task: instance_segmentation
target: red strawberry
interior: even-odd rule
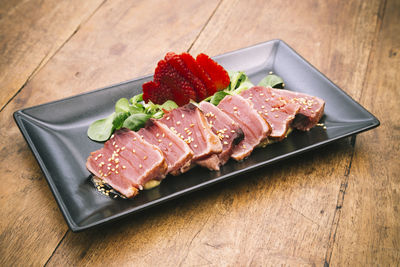
[[[162,86],[169,88],[173,96],[170,99],[174,100],[179,106],[189,103],[190,99],[196,100],[196,94],[194,89],[189,82],[184,79],[173,67],[164,60],[161,60],[158,65],[155,71],[154,77],[154,81],[159,83]]]
[[[205,84],[207,91],[207,96],[213,95],[217,90],[215,85],[212,81],[210,75],[209,75],[203,70],[192,56],[188,53],[182,53],[180,56],[185,63],[189,70]]]
[[[149,100],[156,104],[162,104],[169,99],[172,99],[172,94],[171,89],[161,84],[152,81],[148,81],[150,82],[147,82],[142,85],[143,91],[143,100],[147,103]]]
[[[196,57],[196,62],[209,74],[217,89],[217,90],[221,90],[226,88],[229,85],[230,81],[229,76],[227,72],[224,68],[214,61],[208,56],[202,53]]]
[[[197,96],[195,100],[199,102],[200,101],[207,97],[207,90],[205,86],[202,81],[191,72],[185,63],[180,56],[174,53],[170,52],[165,56],[165,60],[166,60],[168,64],[172,65],[178,72],[181,76],[187,80],[195,90]]]

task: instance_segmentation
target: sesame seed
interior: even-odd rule
[[[237,110],[238,108],[237,107],[233,107],[233,110]]]
[[[160,139],[158,139],[158,142],[161,143],[163,141]]]
[[[265,102],[267,102],[271,99],[267,98],[266,97]]]
[[[229,135],[225,135],[225,138],[229,138]]]
[[[157,132],[156,137],[159,137],[159,133],[158,134]]]
[[[277,117],[278,119],[278,115],[274,115],[276,119]]]
[[[197,148],[199,146],[196,144],[194,144],[194,148]]]
[[[185,116],[183,113],[181,117],[184,118]]]
[[[135,149],[132,149],[132,152],[135,153],[136,152]]]
[[[122,165],[122,169],[126,169],[126,166],[124,165]]]
[[[242,147],[245,148],[246,148],[246,145],[243,144]]]
[[[142,168],[142,164],[139,164],[139,168],[141,169]]]
[[[143,190],[143,186],[141,185],[139,185],[139,189],[142,190]]]
[[[136,141],[138,139],[135,137],[134,136],[133,141]]]
[[[328,128],[325,126],[323,126],[323,129],[326,130]]]
[[[235,133],[235,130],[231,130],[232,133]]]
[[[172,146],[172,142],[171,141],[168,145],[168,146]]]
[[[258,94],[261,96],[262,96],[265,94],[263,93]]]
[[[114,172],[115,170],[115,168],[113,168],[110,170]]]
[[[226,141],[222,142],[226,145],[228,145],[228,142]]]
[[[145,160],[149,157],[146,155],[142,158]]]
[[[111,166],[111,163],[108,163],[107,166]]]
[[[112,138],[110,139],[114,138],[114,134],[112,134],[110,138]]]
[[[165,133],[164,134],[163,132],[162,137],[165,137]]]
[[[170,118],[171,117],[167,117],[166,120],[169,120]]]
[[[114,146],[116,143],[114,140],[112,144]]]
[[[190,127],[194,127],[195,124],[191,123],[190,126]]]
[[[176,124],[179,125],[182,123],[179,121],[178,120]]]

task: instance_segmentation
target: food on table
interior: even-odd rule
[[[133,131],[126,129],[121,129],[116,131],[114,135],[104,144],[104,147],[92,153],[87,160],[86,166],[94,175],[103,180],[119,192],[129,198],[135,196],[138,192],[148,182],[152,180],[160,180],[165,177],[167,170],[167,164],[161,150],[155,146],[143,140],[139,134]]]
[[[297,113],[292,126],[297,129],[303,131],[308,131],[318,123],[322,116],[324,112],[324,108],[325,104],[324,100],[321,99],[315,96],[311,96],[303,93],[295,92],[287,90],[278,90],[279,94],[283,97],[287,97],[291,99],[295,103],[299,104],[301,106],[298,113]]]
[[[150,101],[156,104],[162,104],[168,100],[172,100],[180,106],[187,104],[191,100],[199,102],[209,96],[213,95],[217,90],[221,90],[227,87],[230,81],[227,71],[220,65],[204,54],[199,54],[195,60],[190,54],[184,53],[180,55],[171,52],[166,54],[165,58],[159,61],[155,70],[154,76],[154,80],[143,84],[143,99],[146,103]]]
[[[170,174],[176,175],[184,172],[186,167],[190,166],[191,160],[193,156],[193,152],[190,148],[186,142],[185,142],[175,134],[164,124],[154,119],[150,119],[146,124],[146,126],[138,131],[138,134],[146,141],[158,147],[162,152],[165,158],[166,162],[168,166],[167,173],[172,173]]]
[[[241,96],[253,103],[254,107],[257,111],[270,125],[272,130],[268,138],[278,141],[284,139],[294,119],[300,108],[300,105],[291,101],[291,98],[285,96],[281,96],[279,93],[280,89],[274,89],[260,86],[256,86],[251,88],[240,93]]]
[[[167,174],[178,175],[197,165],[217,171],[231,158],[239,161],[248,157],[255,148],[284,139],[293,127],[306,132],[316,125],[323,115],[325,102],[317,97],[286,90],[275,89],[270,87],[284,87],[283,80],[278,76],[270,74],[261,81],[258,86],[254,86],[243,72],[228,72],[205,54],[199,54],[196,59],[187,53],[177,54],[168,52],[163,60],[158,61],[153,80],[143,84],[143,94],[137,95],[130,99],[122,98],[115,104],[115,112],[108,117],[95,122],[89,127],[88,136],[95,141],[104,141],[111,137],[100,150],[91,153],[87,161],[87,168],[100,179],[128,198],[135,196],[139,190],[151,188],[158,185]]]
[[[182,107],[170,111],[169,113],[165,114],[163,118],[158,120],[168,126],[176,135],[187,143],[192,150],[194,154],[192,159],[192,163],[196,163],[196,161],[209,157],[213,154],[220,153],[222,150],[222,146],[217,136],[213,133],[202,112],[196,105],[190,103]],[[207,166],[205,167],[212,168],[212,166]]]
[[[250,155],[254,148],[260,144],[261,142],[266,141],[268,136],[271,131],[270,125],[259,115],[253,107],[251,102],[238,95],[228,95],[218,104],[218,108],[219,108],[233,119],[239,125],[242,130],[244,134],[244,138],[238,145],[233,148],[233,154],[230,156],[236,160],[241,160],[245,158]]]
[[[238,144],[244,137],[244,133],[238,124],[229,116],[214,105],[206,101],[202,101],[199,105],[200,108],[203,112],[212,130],[219,138],[222,144],[222,152],[215,156],[211,159],[206,159],[204,160],[214,161],[218,167],[225,164],[229,159],[233,151],[234,146]],[[201,165],[201,163],[198,164]]]

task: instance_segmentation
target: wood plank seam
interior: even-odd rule
[[[331,258],[336,237],[336,234],[340,219],[341,209],[343,205],[349,178],[352,163],[354,155],[355,149],[356,136],[352,136],[350,141],[352,149],[351,150],[351,154],[349,162],[345,170],[344,177],[344,181],[341,182],[340,188],[338,194],[337,202],[335,211],[333,216],[332,223],[329,236],[328,244],[325,256],[324,266],[329,266]]]
[[[57,245],[48,259],[44,265],[45,266],[47,266],[53,256],[57,250],[58,248],[64,240],[70,230],[68,229],[65,233],[61,239],[58,243]]]
[[[198,39],[201,34],[207,26],[209,23],[211,19],[214,15],[220,6],[223,1],[224,0],[220,0],[219,2],[209,17],[206,22],[201,29],[187,50],[187,52],[191,52],[190,51],[195,43]]]
[[[24,83],[10,99],[0,108],[0,112],[2,112],[7,105],[19,94],[26,85],[37,72],[40,68],[44,61],[47,57],[49,55],[50,51],[42,58],[42,59],[37,66],[28,77]],[[58,51],[57,49],[56,52]]]
[[[28,77],[24,83],[10,99],[0,108],[0,112],[2,112],[7,105],[19,94],[30,80],[48,63],[64,46],[66,43],[70,41],[73,36],[77,33],[83,24],[84,24],[91,19],[94,14],[98,11],[100,7],[104,5],[107,0],[103,0],[93,12],[88,16],[86,20],[80,22],[80,23],[70,36],[58,47],[50,57],[48,57],[51,51],[48,52],[39,63],[37,66]]]
[[[376,47],[378,43],[378,38],[382,28],[382,24],[386,8],[387,0],[382,0],[381,5],[380,3],[379,9],[377,15],[377,20],[371,47],[371,49],[368,56],[367,66],[365,70],[364,78],[358,99],[358,101],[360,100],[363,95],[364,89],[366,86],[368,74],[371,70],[373,68],[372,63],[375,53]]]
[[[344,204],[344,199],[346,191],[348,185],[349,177],[351,171],[351,167],[354,155],[355,149],[356,135],[351,138],[352,153],[351,156],[350,161],[346,169],[344,177],[344,182],[341,183],[340,189],[338,195],[338,199],[332,222],[328,244],[326,252],[324,266],[329,266],[330,264],[332,254],[334,245],[336,240],[336,235],[338,227],[340,221],[341,209]],[[372,41],[371,49],[368,56],[367,66],[365,72],[364,78],[358,101],[363,95],[364,87],[366,86],[368,74],[372,67],[372,62],[374,57],[376,46],[378,42],[378,38],[382,28],[382,24],[385,13],[386,8],[387,0],[382,0],[378,10],[377,17],[376,25],[374,33],[374,37]]]

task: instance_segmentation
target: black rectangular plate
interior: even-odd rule
[[[178,177],[167,177],[159,187],[141,193],[132,200],[112,199],[99,193],[89,181],[90,174],[85,167],[86,160],[91,151],[99,149],[103,144],[91,141],[86,134],[87,128],[93,121],[105,117],[113,111],[115,102],[122,97],[129,98],[141,92],[141,85],[146,81],[153,79],[151,75],[72,97],[41,105],[16,111],[14,115],[15,120],[38,162],[46,178],[56,200],[71,230],[80,231],[118,219],[213,184],[321,146],[342,138],[359,133],[378,126],[380,122],[371,114],[318,71],[281,40],[274,40],[221,55],[213,58],[228,70],[244,70],[255,85],[271,70],[284,79],[287,89],[320,97],[326,101],[325,116],[321,119],[327,129],[316,127],[308,132],[295,131],[285,140],[262,149],[256,149],[249,158],[241,162],[230,161],[217,172],[212,172],[198,167]]]

